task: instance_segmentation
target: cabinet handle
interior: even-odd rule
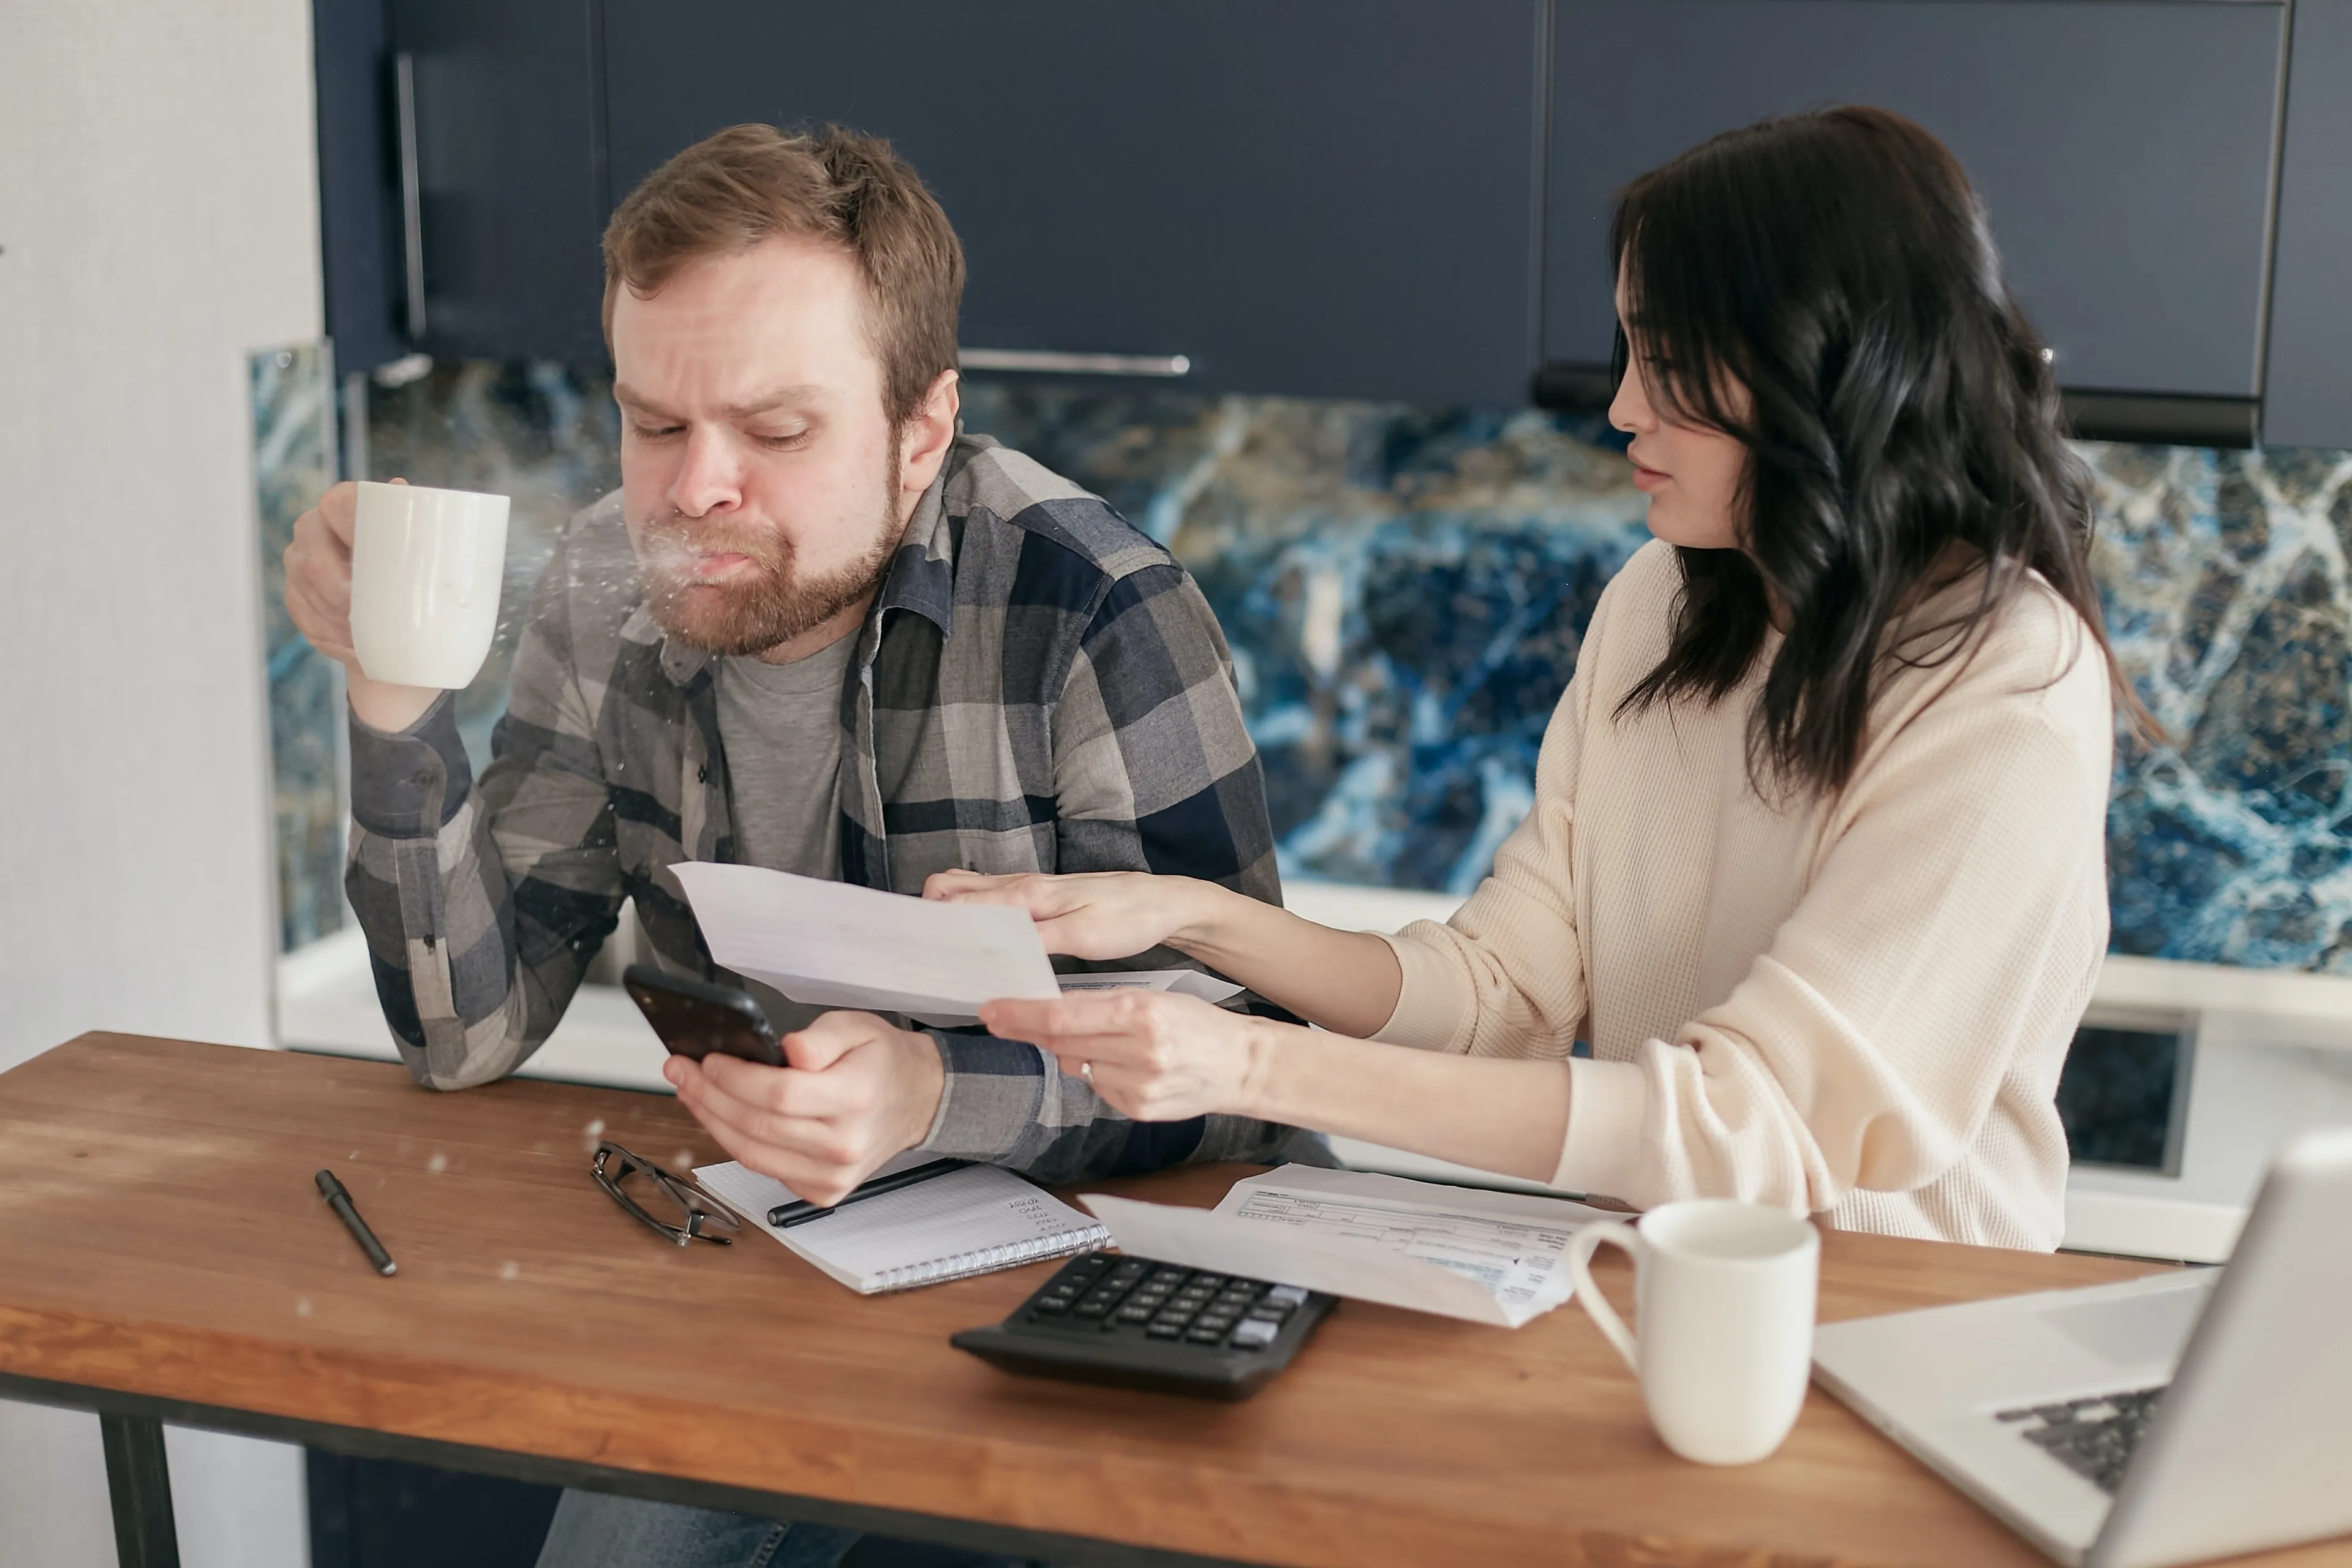
[[[1146,355],[959,348],[961,367],[971,370],[1154,378],[1179,378],[1188,374],[1192,365],[1187,355]]]
[[[403,51],[394,56],[394,74],[397,154],[401,195],[405,298],[404,326],[411,341],[422,340],[427,329],[421,205],[421,186],[413,53]]]

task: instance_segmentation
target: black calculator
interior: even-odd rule
[[[1118,1384],[1234,1400],[1247,1398],[1283,1369],[1337,1302],[1335,1297],[1304,1289],[1098,1251],[1071,1259],[1001,1323],[955,1333],[950,1342],[1009,1372]]]

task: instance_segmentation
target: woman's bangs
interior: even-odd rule
[[[1741,340],[1723,296],[1721,274],[1707,266],[1708,247],[1690,211],[1703,193],[1689,191],[1687,171],[1666,171],[1685,175],[1680,181],[1651,176],[1628,192],[1621,230],[1618,273],[1623,281],[1625,317],[1617,332],[1612,368],[1621,381],[1639,343],[1648,393],[1660,413],[1675,422],[1746,438],[1728,407],[1727,384],[1738,376],[1737,347]]]

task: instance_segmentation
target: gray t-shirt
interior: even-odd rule
[[[838,879],[840,869],[837,784],[841,751],[840,702],[856,638],[854,630],[830,646],[789,665],[770,665],[750,657],[718,659],[715,684],[718,721],[725,758],[737,856],[742,863],[825,879]],[[755,982],[751,987],[781,1035],[803,1026],[824,1009],[795,1004]]]

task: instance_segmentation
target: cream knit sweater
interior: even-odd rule
[[[2105,664],[2079,617],[2036,578],[1962,657],[1928,668],[1899,667],[1876,701],[1859,763],[1843,790],[1776,809],[1748,786],[1746,731],[1776,637],[1748,682],[1711,708],[1686,700],[1619,720],[1615,705],[1664,653],[1681,583],[1672,549],[1653,542],[1607,587],[1543,745],[1531,815],[1500,849],[1492,876],[1446,926],[1421,921],[1391,940],[1404,973],[1400,1001],[1379,1039],[1451,1053],[1563,1059],[1580,1037],[1593,1055],[1571,1061],[1570,1111],[1555,1183],[1650,1205],[1693,1195],[1732,1195],[1821,1214],[1843,1228],[2048,1250],[2061,1240],[2067,1150],[2053,1099],[2065,1052],[2095,977],[2108,931],[2103,850],[2113,726]]]

